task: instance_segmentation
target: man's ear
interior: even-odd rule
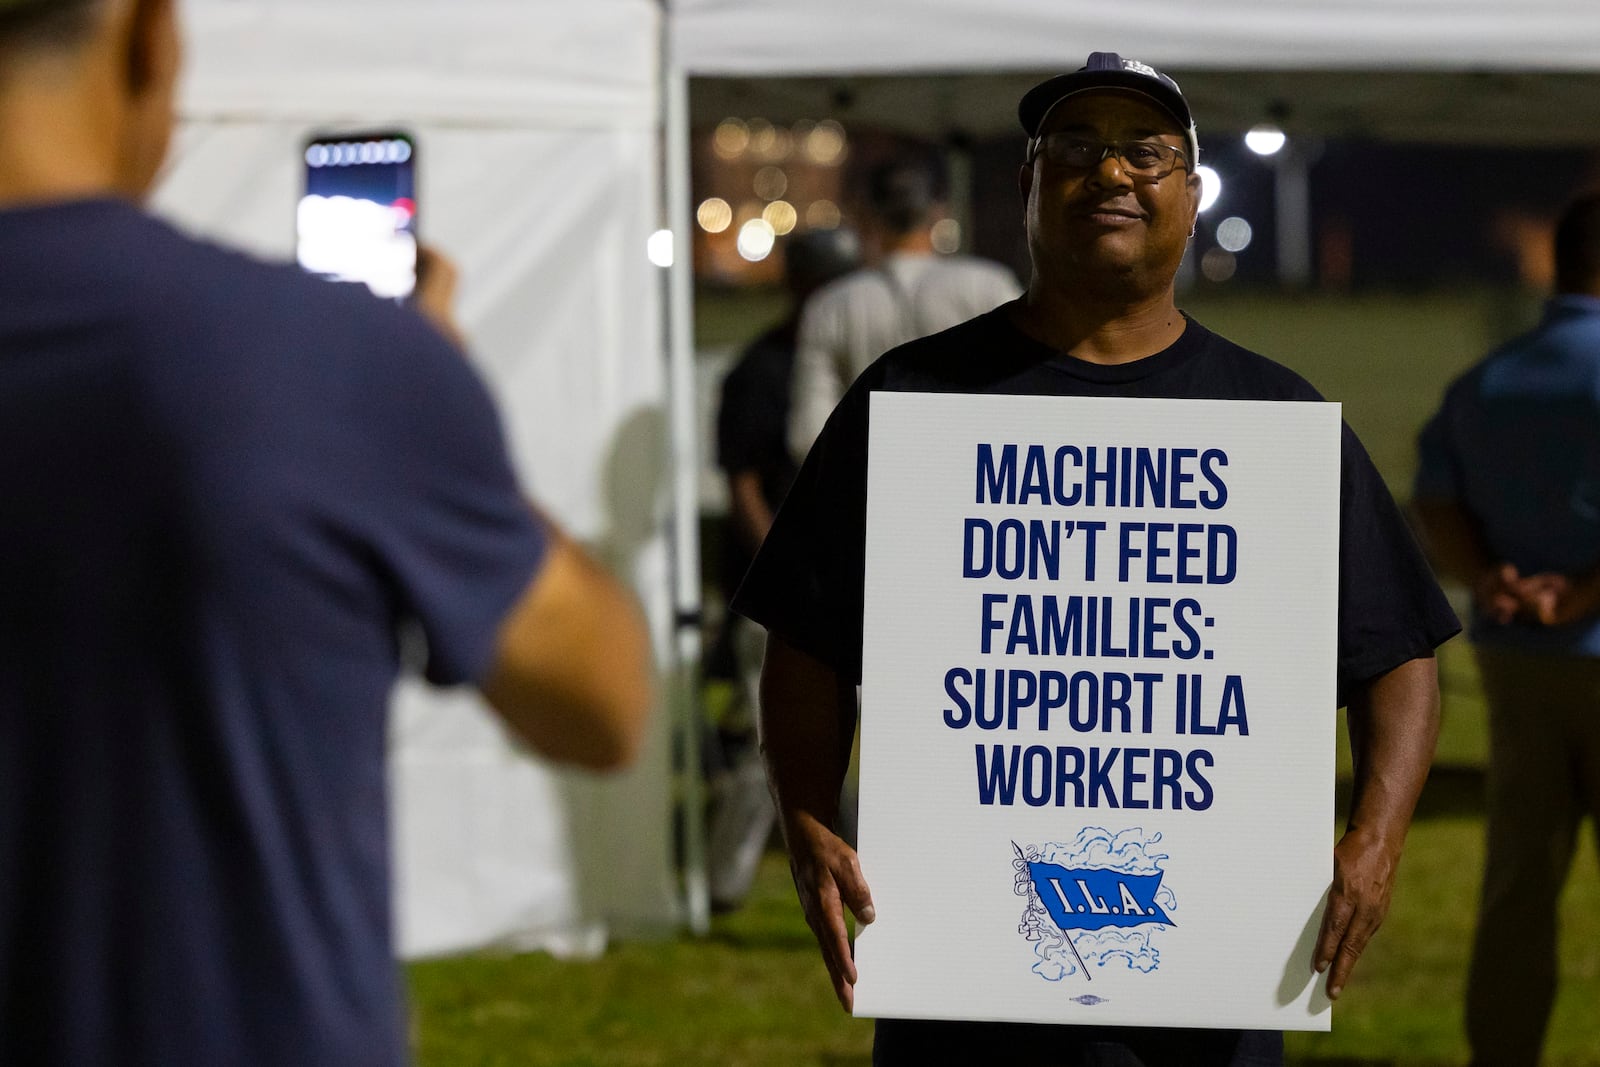
[[[179,37],[175,22],[177,16],[175,0],[131,0],[125,41],[126,85],[130,95],[135,98],[143,97],[154,91],[165,92],[177,76]]]
[[[1024,206],[1029,202],[1034,178],[1033,164],[1029,162],[1020,166],[1018,177],[1018,186]]]

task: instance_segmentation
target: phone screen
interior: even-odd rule
[[[365,284],[378,297],[400,300],[409,296],[415,287],[417,256],[417,212],[415,182],[415,143],[409,135],[398,132],[312,138],[304,148],[305,186],[297,211],[297,259],[304,269],[335,281]]]

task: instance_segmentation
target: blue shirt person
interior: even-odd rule
[[[1473,599],[1472,633],[1489,708],[1488,842],[1482,899],[1468,983],[1466,1026],[1475,1064],[1537,1064],[1557,984],[1556,904],[1570,867],[1578,826],[1585,815],[1600,819],[1600,196],[1586,196],[1569,206],[1558,225],[1555,242],[1557,291],[1536,329],[1501,346],[1452,384],[1420,439],[1414,508],[1438,567],[1470,588]]]

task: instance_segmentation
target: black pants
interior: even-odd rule
[[[877,1067],[911,1067],[1003,1064],[1007,1067],[1280,1067],[1283,1063],[1283,1035],[1275,1031],[1251,1031],[1096,1027],[881,1019],[876,1022],[872,1063]]]

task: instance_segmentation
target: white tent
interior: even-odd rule
[[[659,8],[649,0],[419,2],[415,0],[189,0],[183,13],[189,42],[180,134],[156,207],[192,229],[280,258],[291,256],[303,137],[314,128],[407,127],[419,137],[420,232],[458,262],[463,278],[459,310],[475,359],[497,392],[519,469],[536,498],[636,584],[647,607],[666,664],[671,616],[665,516],[668,484],[660,273],[644,256],[660,212],[658,125]],[[616,780],[556,772],[516,752],[474,697],[407,684],[396,699],[392,772],[401,949],[410,956],[505,942],[582,952],[603,942],[605,931],[671,928],[678,913],[672,875],[668,721],[662,715],[640,766]]]
[[[666,219],[687,246],[689,76],[717,77],[696,90],[708,118],[752,100],[770,114],[819,117],[849,91],[853,117],[925,132],[1008,129],[1016,96],[1039,73],[1072,68],[1091,50],[1118,50],[1179,72],[1205,128],[1247,125],[1262,99],[1294,98],[1297,117],[1327,130],[1535,141],[1588,135],[1600,65],[1600,7],[1588,0],[1133,0],[1110,6],[1065,0],[673,0],[665,11],[651,0],[185,0],[191,51],[180,138],[157,207],[187,226],[280,258],[290,254],[300,139],[312,129],[405,125],[420,136],[422,232],[462,265],[461,321],[505,411],[514,453],[534,494],[635,583],[648,607],[665,667],[697,656],[696,446],[688,257],[680,255],[666,278],[645,259],[646,238]],[[397,700],[394,754],[401,946],[410,955],[506,942],[582,951],[613,930],[663,929],[683,916],[672,874],[668,717],[658,715],[655,741],[638,769],[613,782],[558,773],[516,752],[470,696],[405,687]],[[703,915],[703,889],[691,880],[689,917]]]

